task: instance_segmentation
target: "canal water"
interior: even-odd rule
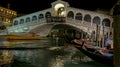
[[[44,39],[38,40],[30,40],[30,41],[28,40],[24,41],[26,40],[18,40],[4,41],[0,41],[0,46],[4,46],[3,45],[7,47],[7,46],[12,47],[16,47],[33,48],[37,48],[35,49],[29,49],[13,50],[0,50],[0,67],[109,67],[109,66],[93,61],[93,60],[86,56],[81,52],[79,50],[72,46],[65,46],[66,44],[64,40],[62,39],[45,38]]]

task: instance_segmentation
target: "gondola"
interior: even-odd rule
[[[81,47],[74,46],[86,55],[92,59],[98,62],[109,65],[109,66],[113,67],[113,56],[109,56],[109,57],[102,54],[98,52],[97,53],[97,49],[93,48],[90,47],[90,48],[84,45],[84,41],[81,41],[80,43],[82,42],[82,44],[80,44],[77,42],[77,45],[78,43]]]

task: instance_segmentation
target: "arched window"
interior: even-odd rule
[[[102,24],[103,25],[110,27],[110,20],[108,18],[104,18],[106,19],[103,19]]]
[[[33,16],[32,18],[32,22],[33,21],[37,20],[37,16]]]
[[[44,18],[43,14],[39,14],[38,18],[40,19]]]
[[[15,20],[14,23],[14,25],[18,25],[18,20]]]
[[[82,14],[81,13],[77,13],[75,17],[76,20],[81,20],[82,22]]]
[[[26,20],[26,22],[30,22],[30,17],[27,17]]]
[[[73,11],[69,11],[67,15],[68,18],[70,18],[74,19],[74,15]]]
[[[47,18],[51,17],[51,13],[50,12],[46,12],[45,17]]]
[[[91,22],[91,16],[87,14],[87,15],[84,16],[84,21],[89,22]]]
[[[64,7],[60,7],[60,9],[59,7],[57,12],[58,16],[63,16],[61,17],[65,16],[65,8]]]
[[[23,24],[24,23],[24,19],[20,19],[20,24]]]
[[[97,16],[96,15],[93,19],[93,23],[97,24],[98,26],[100,23],[100,18]]]

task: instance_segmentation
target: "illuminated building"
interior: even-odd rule
[[[8,8],[0,7],[0,30],[3,30],[7,28],[5,27],[8,27],[12,25],[12,23],[13,19],[17,16],[17,12],[9,9]]]

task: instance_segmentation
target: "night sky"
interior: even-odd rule
[[[51,3],[57,0],[0,0],[0,6],[5,7],[7,7],[7,4],[10,3],[10,9],[17,11],[18,13],[22,13],[26,14],[36,12],[41,10],[46,9],[51,7]],[[116,0],[62,0],[68,2],[72,8],[73,7],[83,9],[90,10],[94,10],[98,8],[102,8],[109,9],[118,1]]]

